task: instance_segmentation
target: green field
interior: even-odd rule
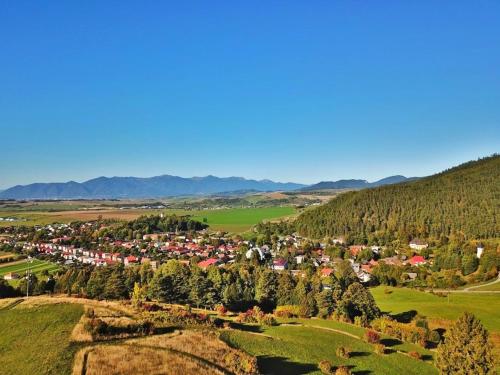
[[[5,274],[13,272],[18,274],[22,277],[24,276],[29,267],[30,271],[38,277],[40,277],[41,273],[46,270],[50,273],[57,271],[60,267],[59,265],[49,262],[34,259],[32,263],[29,263],[25,261],[19,261],[11,263],[4,264],[0,264],[0,278],[2,278]],[[19,284],[19,279],[9,281],[9,283],[15,287]]]
[[[209,210],[203,211],[196,211],[191,213],[195,219],[201,221],[205,218],[207,219],[206,223],[214,230],[222,230],[230,232],[243,232],[248,230],[253,226],[264,220],[271,220],[293,215],[295,212],[295,208],[286,206],[284,207],[250,208],[246,209]]]
[[[327,360],[336,366],[341,365],[349,366],[355,374],[391,375],[410,374],[438,374],[436,370],[431,363],[424,361],[418,361],[395,351],[406,349],[394,347],[392,353],[384,355],[378,355],[373,352],[373,346],[361,340],[347,335],[310,326],[292,325],[262,328],[261,333],[259,327],[246,327],[247,329],[255,328],[257,333],[235,330],[223,332],[221,337],[232,346],[242,349],[253,355],[257,356],[260,370],[266,374],[321,374],[317,366],[320,361]],[[310,320],[299,320],[300,323],[334,329],[348,330],[352,333],[362,334],[363,329],[332,321]],[[343,359],[336,356],[335,351],[340,346],[349,347],[353,354],[351,358]],[[420,352],[426,353],[427,359],[431,359],[430,353],[420,348]],[[411,350],[415,350],[416,346],[410,345]]]
[[[11,217],[15,217],[24,220],[13,222],[0,222],[0,226],[23,225],[28,226],[52,224],[53,223],[68,223],[72,221],[77,221],[96,220],[99,216],[106,219],[128,220],[132,220],[142,215],[157,215],[161,213],[183,215],[190,215],[201,222],[205,218],[211,229],[232,232],[243,232],[249,230],[253,226],[262,221],[276,219],[292,215],[296,212],[294,207],[288,206],[280,206],[278,207],[248,208],[240,208],[201,210],[179,210],[173,209],[161,210],[141,209],[131,210],[110,209],[102,210],[84,210],[68,211],[50,212],[8,211],[0,211],[0,216]]]
[[[63,374],[70,374],[74,355],[77,347],[69,343],[69,337],[73,328],[83,313],[83,308],[79,305],[60,304],[26,309],[0,310],[0,374],[52,374],[56,375]]]
[[[382,311],[392,314],[399,314],[411,311],[415,311],[422,315],[432,319],[438,319],[455,320],[465,311],[471,312],[479,318],[488,330],[493,331],[500,331],[500,296],[494,293],[490,294],[468,292],[460,293],[450,293],[448,297],[440,297],[432,294],[404,288],[389,288],[380,286],[376,288],[372,288],[371,291],[377,303]],[[393,293],[387,294],[383,291],[387,289]]]
[[[500,282],[496,282],[498,283],[493,283],[495,284],[481,286],[473,289],[475,291],[500,291]],[[500,298],[500,295],[498,295],[498,298]]]

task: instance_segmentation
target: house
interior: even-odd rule
[[[130,255],[131,256],[127,256],[124,260],[124,265],[127,266],[131,264],[135,264],[138,263],[138,258],[134,256]]]
[[[416,250],[422,250],[428,248],[429,245],[424,241],[417,238],[418,239],[413,239],[409,244],[410,248]]]
[[[8,273],[4,275],[4,280],[12,280],[19,279],[20,277],[20,275],[16,273],[10,272],[12,273]]]
[[[423,265],[427,263],[424,257],[422,256],[412,256],[414,257],[410,258],[408,262],[412,265],[414,266],[418,266]]]
[[[349,246],[349,252],[352,257],[356,257],[360,252],[366,248],[366,246],[362,245],[352,245],[354,246]]]
[[[332,268],[324,268],[322,269],[321,270],[321,277],[327,277],[331,276],[334,271]]]
[[[208,259],[207,259],[198,263],[198,267],[205,269],[209,267],[210,266],[218,264],[219,260],[219,259],[214,258],[210,258]]]
[[[479,260],[484,252],[484,246],[482,245],[480,245],[477,247],[477,251],[476,255]]]
[[[275,259],[273,262],[273,269],[278,271],[282,271],[286,269],[288,264],[286,259],[278,258],[280,259]]]

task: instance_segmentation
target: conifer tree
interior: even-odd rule
[[[455,374],[460,375],[466,375],[470,374],[481,375],[494,374],[494,363],[492,355],[492,346],[489,340],[487,331],[478,319],[472,314],[466,312],[454,323],[445,336],[445,341],[439,345],[436,358],[436,365],[440,372],[440,374],[447,375]]]

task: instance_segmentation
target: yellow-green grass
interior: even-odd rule
[[[476,288],[476,287],[470,290],[473,291],[500,291],[500,282],[497,282],[493,284],[480,286]],[[500,299],[500,295],[497,295],[499,299]]]
[[[0,265],[0,276],[4,276],[5,274],[13,272],[21,275],[25,273],[29,268],[31,272],[35,274],[39,274],[43,271],[47,270],[49,273],[55,271],[60,268],[58,265],[53,263],[34,259],[32,263],[29,263],[25,261],[20,262],[8,263],[4,265]]]
[[[60,304],[27,309],[12,309],[0,310],[0,374],[37,374],[41,375],[50,374],[70,374],[74,355],[78,347],[72,344],[69,338],[73,328],[80,318],[83,312],[82,305]]]
[[[328,360],[335,366],[346,365],[352,368],[353,373],[367,373],[375,375],[424,374],[437,374],[437,371],[431,363],[413,359],[406,355],[395,351],[389,354],[383,355],[374,354],[374,346],[359,339],[335,332],[307,326],[295,325],[282,325],[275,327],[261,328],[261,332],[250,332],[238,330],[223,331],[220,337],[233,346],[258,357],[259,368],[263,373],[278,374],[321,374],[317,366],[320,361]],[[336,350],[339,346],[348,347],[353,353],[352,358],[346,359],[336,357]],[[308,321],[316,326],[316,321]],[[257,328],[259,327],[246,327],[246,329]]]
[[[456,320],[463,312],[467,311],[472,313],[481,320],[485,327],[491,331],[500,331],[500,297],[498,294],[476,293],[471,292],[449,293],[447,297],[441,297],[428,293],[406,288],[391,288],[380,286],[370,290],[382,311],[392,314],[399,314],[411,311],[415,311],[429,318],[437,319]],[[386,289],[391,293],[385,293]]]
[[[99,216],[105,219],[132,220],[142,215],[150,215],[162,213],[166,214],[189,215],[200,221],[206,220],[211,229],[238,233],[246,231],[261,221],[272,220],[293,215],[296,210],[290,206],[279,207],[247,208],[221,209],[217,210],[129,210],[111,209],[99,210],[86,210],[55,212],[0,211],[0,216],[6,216],[24,219],[23,221],[7,222],[0,222],[0,226],[21,225],[29,226],[50,224],[55,223],[68,223],[72,221],[96,220]]]

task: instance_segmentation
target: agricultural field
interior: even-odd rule
[[[0,264],[0,278],[3,278],[4,275],[8,273],[18,273],[22,278],[25,274],[28,269],[39,278],[43,271],[48,271],[46,272],[52,273],[56,271],[60,268],[57,264],[36,259],[29,263],[25,260],[16,261],[4,264]],[[16,286],[19,282],[19,280],[10,280],[11,285]]]
[[[79,220],[83,221],[88,220],[95,220],[99,217],[105,219],[128,220],[133,220],[142,215],[150,215],[162,213],[169,215],[173,214],[182,215],[191,215],[196,219],[202,221],[206,218],[206,223],[209,224],[211,229],[237,233],[248,231],[253,226],[264,220],[273,220],[294,215],[296,212],[295,208],[289,206],[277,207],[249,208],[239,208],[203,210],[178,210],[166,209],[162,210],[146,209],[109,209],[69,210],[52,212],[46,211],[0,211],[0,216],[9,217],[14,217],[21,220],[13,222],[0,222],[0,226],[17,225],[25,225],[27,226],[51,224],[56,222],[61,223],[66,223]]]
[[[28,309],[8,308],[0,309],[0,355],[1,359],[0,374],[35,374],[46,375],[70,374],[73,360],[77,347],[70,343],[70,334],[83,313],[83,309],[81,305],[59,304],[60,305],[42,306]]]

